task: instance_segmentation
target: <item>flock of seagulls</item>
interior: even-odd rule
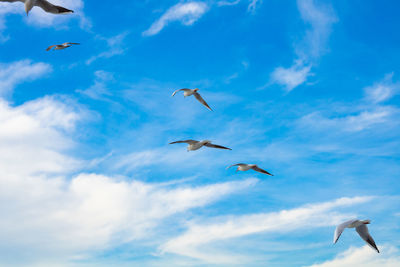
[[[336,243],[343,232],[347,228],[354,228],[363,240],[372,248],[379,253],[379,250],[374,240],[368,230],[367,224],[370,224],[370,220],[360,220],[354,219],[345,222],[337,226],[334,235],[334,244]],[[65,14],[72,13],[75,11],[59,6],[55,5],[45,0],[0,0],[0,2],[20,2],[24,3],[27,16],[34,6],[40,7],[42,9],[46,12],[54,14]],[[169,144],[188,143],[187,151],[195,151],[205,146],[206,147],[228,150],[232,150],[233,149],[215,144],[208,140],[199,141],[193,140],[184,140],[172,142]],[[271,176],[274,175],[254,164],[237,163],[226,168],[237,167],[236,171],[244,171],[253,170],[257,172]],[[198,92],[198,88],[193,89],[183,88],[173,92],[172,96],[181,91],[183,91],[184,98],[186,97],[194,95],[197,100],[208,109],[212,111],[210,107]],[[54,50],[60,50],[65,49],[73,45],[79,45],[79,43],[66,42],[62,44],[54,45],[49,46],[46,50],[49,51],[54,48]]]

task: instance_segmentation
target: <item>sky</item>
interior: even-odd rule
[[[400,266],[400,48],[398,1],[346,0],[159,0],[104,2],[89,0],[53,0],[52,2],[74,10],[72,15],[51,15],[36,7],[26,16],[22,2],[0,4],[0,266],[66,267],[113,266],[291,266],[317,267],[344,266],[389,267]],[[332,241],[336,225],[352,218],[371,219],[369,229],[381,252],[376,254],[351,228],[345,231],[336,245]],[[205,148],[187,153],[185,144],[168,145],[173,141],[186,139],[211,140],[216,144],[231,147],[232,151]],[[173,90],[196,87],[214,111],[209,111],[192,97],[184,98],[181,93],[171,97]],[[254,163],[272,173],[273,177],[252,171],[236,172],[225,167],[239,162]],[[65,42],[77,42],[82,44],[58,51],[46,51],[47,46]]]

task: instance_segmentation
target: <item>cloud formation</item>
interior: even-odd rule
[[[156,21],[150,26],[150,28],[143,32],[143,36],[149,36],[158,34],[165,27],[170,23],[177,21],[186,26],[189,26],[193,24],[207,12],[209,8],[205,2],[195,1],[190,2],[180,3],[175,5],[170,8]]]
[[[287,91],[291,91],[292,90],[298,86],[304,83],[311,74],[310,75],[311,66],[306,66],[300,61],[297,62],[297,63],[289,68],[287,68],[279,67],[275,69],[271,76],[272,83],[276,83],[285,87]]]
[[[125,32],[109,38],[99,37],[98,38],[98,39],[103,40],[105,40],[107,44],[107,48],[105,51],[91,57],[86,61],[86,64],[89,65],[93,63],[95,61],[99,59],[103,58],[107,59],[117,55],[121,55],[125,53],[126,49],[126,45],[124,45],[124,42],[126,38],[129,34],[128,32]]]
[[[336,15],[331,7],[322,5],[321,4],[317,5],[314,0],[297,0],[297,4],[301,17],[306,24],[310,26],[301,42],[295,45],[295,50],[297,57],[291,67],[287,68],[281,66],[276,68],[271,75],[271,81],[285,87],[289,91],[306,82],[312,67],[325,49],[327,41],[330,35],[332,26],[337,20]]]
[[[391,98],[395,95],[400,93],[400,84],[399,82],[395,82],[393,81],[394,73],[390,73],[385,75],[384,79],[380,81],[375,83],[371,86],[368,87],[364,89],[366,94],[366,100],[376,104],[379,103],[383,102]]]
[[[351,248],[342,253],[339,254],[335,259],[326,261],[326,262],[319,264],[315,264],[310,267],[352,267],[356,266],[371,267],[395,267],[400,266],[400,252],[397,247],[390,246],[386,246],[382,247],[380,255],[378,254],[366,245],[361,248]]]
[[[0,63],[0,96],[3,96],[8,93],[12,92],[17,85],[27,81],[32,81],[39,78],[48,73],[52,71],[52,67],[48,64],[40,62],[38,63],[34,63],[29,60],[22,60],[9,63]]]
[[[168,217],[198,207],[209,205],[226,196],[254,185],[257,180],[247,180],[235,182],[228,182],[197,186],[152,184],[120,177],[114,177],[91,173],[83,173],[79,171],[86,165],[85,161],[69,155],[78,146],[71,137],[78,123],[85,118],[86,114],[72,103],[65,104],[53,97],[44,97],[13,108],[2,99],[0,106],[0,212],[8,215],[1,220],[0,239],[9,241],[0,245],[0,258],[11,265],[19,263],[45,264],[54,260],[58,263],[76,258],[85,257],[95,251],[99,251],[117,245],[128,243],[134,240],[147,240],[156,232],[155,227]]]
[[[236,259],[232,259],[228,256],[218,255],[217,251],[210,252],[205,249],[211,243],[258,233],[287,232],[304,228],[334,226],[350,215],[345,215],[332,211],[333,209],[343,207],[355,205],[370,201],[372,197],[355,197],[353,198],[343,198],[328,202],[307,205],[297,208],[289,210],[283,210],[279,212],[265,213],[236,216],[232,216],[215,223],[191,224],[187,232],[169,241],[161,247],[162,251],[200,259],[206,262],[213,263],[234,263]]]

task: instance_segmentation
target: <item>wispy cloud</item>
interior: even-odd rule
[[[114,79],[114,75],[111,73],[104,71],[100,70],[95,72],[95,77],[94,84],[88,88],[84,90],[77,90],[77,92],[82,94],[90,98],[97,100],[107,100],[107,97],[111,96],[112,94],[107,87],[107,82],[115,80]]]
[[[259,4],[260,5],[262,2],[262,0],[249,0],[250,2],[248,6],[248,11],[253,12],[255,11]]]
[[[149,29],[143,32],[143,36],[149,36],[158,34],[165,27],[170,23],[177,21],[186,26],[189,26],[193,24],[207,12],[209,8],[207,3],[198,1],[193,1],[189,2],[179,3],[170,8],[156,21],[151,25]]]
[[[322,129],[326,130],[331,129],[331,130],[336,129],[336,132],[347,131],[352,132],[356,132],[365,130],[378,125],[383,124],[387,122],[399,114],[399,110],[391,107],[378,107],[371,110],[366,111],[362,111],[355,115],[343,115],[329,118],[325,117],[319,112],[315,112],[307,115],[301,118],[298,122],[302,127],[307,127],[312,128],[317,131]]]
[[[34,63],[29,60],[23,60],[9,63],[0,63],[0,96],[3,96],[8,93],[13,91],[13,90],[17,85],[27,81],[32,81],[39,78],[52,71],[52,67],[48,64],[40,62],[38,63]]]
[[[306,31],[306,33],[303,39],[300,43],[295,44],[295,49],[297,56],[292,66],[288,68],[282,67],[278,67],[271,73],[271,81],[284,86],[289,91],[306,82],[312,67],[325,49],[327,41],[330,35],[332,29],[332,25],[337,21],[336,15],[331,7],[322,5],[321,4],[317,5],[314,0],[297,0],[297,4],[301,17],[305,23],[309,25],[310,29]]]
[[[310,75],[311,66],[306,66],[301,62],[303,61],[299,61],[289,68],[277,67],[271,75],[271,82],[276,83],[285,87],[287,91],[291,91],[292,90],[298,86],[304,83],[311,74]]]
[[[127,47],[124,43],[125,39],[129,34],[128,32],[125,32],[109,38],[106,38],[99,36],[96,38],[100,40],[106,41],[107,45],[107,49],[105,51],[91,57],[86,61],[86,64],[89,65],[93,63],[95,61],[102,58],[110,58],[117,55],[121,55],[125,53]]]
[[[366,245],[361,248],[351,248],[342,253],[339,254],[335,259],[326,261],[326,262],[319,264],[315,264],[310,267],[352,267],[357,266],[374,267],[378,266],[387,267],[393,267],[400,266],[400,252],[398,248],[391,246],[383,246],[381,249],[381,254],[378,254]]]
[[[394,73],[390,73],[386,75],[385,75],[384,79],[366,88],[365,89],[366,96],[366,100],[371,102],[374,103],[380,103],[385,101],[391,98],[395,95],[400,93],[400,84],[399,82],[395,82],[393,81]]]
[[[318,58],[323,51],[325,50],[327,42],[332,30],[332,26],[337,20],[334,10],[329,5],[316,4],[314,0],[297,0],[297,5],[302,18],[304,22],[310,26],[310,29],[306,31],[306,35],[301,43],[297,44],[296,51],[300,58],[309,58],[310,60]]]
[[[241,0],[226,1],[224,0],[223,1],[219,1],[217,2],[217,6],[231,6],[239,4]]]
[[[233,260],[228,256],[218,255],[217,250],[210,254],[203,248],[214,242],[240,237],[257,233],[284,232],[294,231],[299,229],[332,226],[350,216],[331,211],[336,208],[345,207],[365,203],[371,200],[373,197],[356,197],[352,198],[343,198],[328,202],[307,205],[297,208],[289,210],[283,210],[279,212],[255,214],[228,217],[217,223],[213,222],[200,224],[190,224],[188,231],[182,235],[169,241],[161,247],[161,251],[182,255],[199,259],[212,263],[229,263]]]

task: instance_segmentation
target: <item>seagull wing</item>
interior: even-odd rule
[[[336,243],[343,232],[345,228],[346,228],[352,223],[356,221],[355,219],[351,220],[350,220],[343,223],[337,226],[337,227],[334,234],[334,243]]]
[[[211,111],[212,111],[212,110],[206,102],[201,96],[199,93],[195,92],[194,95],[199,102],[201,103]]]
[[[63,44],[65,45],[80,45],[80,43],[67,42],[65,43]]]
[[[378,249],[374,240],[370,234],[369,233],[368,228],[364,223],[363,225],[356,227],[356,230],[360,236],[365,242],[379,253],[379,249]]]
[[[241,163],[237,163],[239,164],[234,164],[227,167],[227,169],[228,169],[235,166],[245,165],[247,164]]]
[[[272,176],[274,175],[270,173],[265,170],[262,169],[257,166],[255,166],[251,168],[253,169],[253,170],[258,172]]]
[[[232,149],[222,146],[209,143],[207,143],[203,145],[208,147],[221,149],[232,150]]]
[[[52,48],[58,46],[56,45],[52,45],[50,46],[45,50],[48,51],[52,49]]]
[[[173,92],[172,96],[174,96],[177,92],[182,91],[189,91],[192,89],[184,88],[183,89],[179,89]]]
[[[45,11],[49,13],[57,14],[72,13],[75,11],[70,10],[60,6],[54,5],[45,0],[37,0],[36,3],[36,5],[40,7]]]
[[[197,143],[199,141],[193,140],[183,140],[181,141],[177,141],[169,143],[170,144],[184,143],[191,144]]]

